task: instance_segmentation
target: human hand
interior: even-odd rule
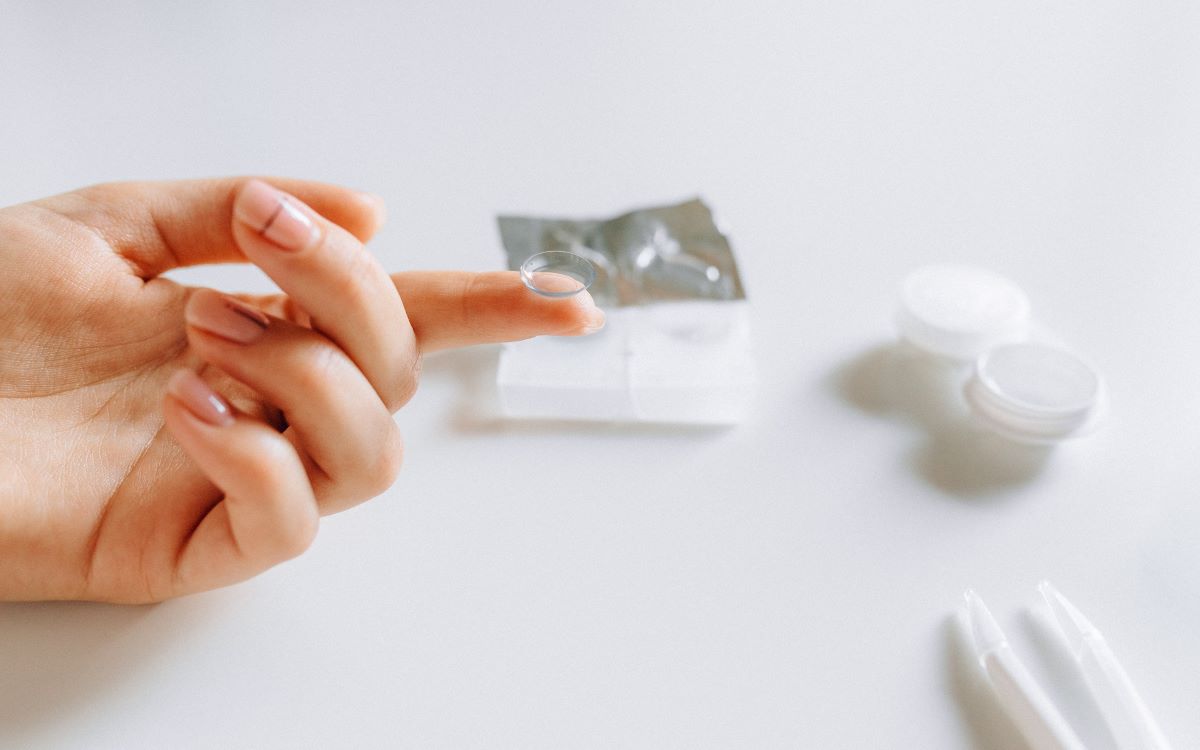
[[[107,184],[0,210],[0,536],[0,599],[89,599],[128,602],[153,601],[239,582],[305,550],[315,534],[319,515],[340,511],[382,492],[393,482],[402,458],[402,441],[391,415],[414,394],[421,355],[431,350],[547,334],[576,335],[600,328],[604,317],[586,294],[566,299],[545,299],[526,290],[515,273],[418,272],[388,275],[363,246],[382,222],[382,206],[373,197],[325,184],[281,180],[222,179],[184,182]],[[205,263],[249,261],[268,273],[284,295],[226,295],[160,277],[171,268]]]

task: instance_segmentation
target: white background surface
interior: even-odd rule
[[[476,401],[492,376],[494,350],[432,358],[420,394],[398,417],[409,442],[406,470],[388,495],[326,522],[312,551],[236,588],[141,609],[65,603],[0,606],[0,747],[606,747],[1004,748],[1021,746],[978,683],[951,616],[965,586],[977,586],[1037,673],[1048,676],[1086,736],[1106,747],[1051,641],[1027,613],[1038,579],[1050,577],[1104,629],[1177,748],[1200,747],[1200,461],[1200,252],[1200,10],[1183,2],[860,2],[751,4],[605,3],[354,4],[60,3],[0,3],[0,204],[105,180],[261,173],[329,179],[382,193],[392,218],[372,247],[389,268],[499,268],[496,212],[595,215],[703,193],[730,226],[756,316],[761,385],[752,419],[730,431],[497,423]],[[885,351],[896,282],[916,264],[948,259],[985,264],[1017,279],[1031,294],[1038,317],[1099,364],[1112,388],[1113,416],[1101,434],[1061,450],[1038,471],[1020,470],[904,411]],[[265,281],[246,270],[219,267],[184,277],[228,288],[261,288]]]

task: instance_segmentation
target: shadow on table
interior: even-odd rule
[[[624,436],[682,436],[699,438],[729,432],[731,425],[701,425],[545,419],[510,419],[503,416],[495,379],[500,348],[479,346],[437,353],[425,360],[422,370],[423,378],[430,380],[443,378],[459,385],[460,393],[453,399],[454,407],[448,419],[451,429],[459,433],[482,434],[522,434],[537,433],[618,434]]]
[[[1044,467],[1051,448],[1019,444],[974,427],[962,394],[963,374],[901,343],[894,343],[869,349],[838,368],[832,376],[833,387],[843,400],[866,413],[915,426],[923,435],[909,459],[913,469],[933,485],[948,493],[963,497],[979,496],[1032,481]]]
[[[0,604],[0,747],[27,747],[67,715],[87,710],[88,703],[136,674],[152,668],[156,657],[170,640],[194,624],[196,611],[186,600],[163,605],[125,606],[68,602]]]

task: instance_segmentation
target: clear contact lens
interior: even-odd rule
[[[532,292],[549,297],[567,297],[580,293],[592,285],[596,278],[596,269],[587,259],[573,252],[556,250],[535,254],[523,262],[520,268],[520,274],[523,282]]]

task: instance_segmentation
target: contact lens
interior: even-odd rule
[[[523,262],[520,268],[521,279],[527,288],[540,295],[548,297],[569,297],[586,290],[596,280],[596,269],[588,260],[573,252],[555,250],[535,254]]]

